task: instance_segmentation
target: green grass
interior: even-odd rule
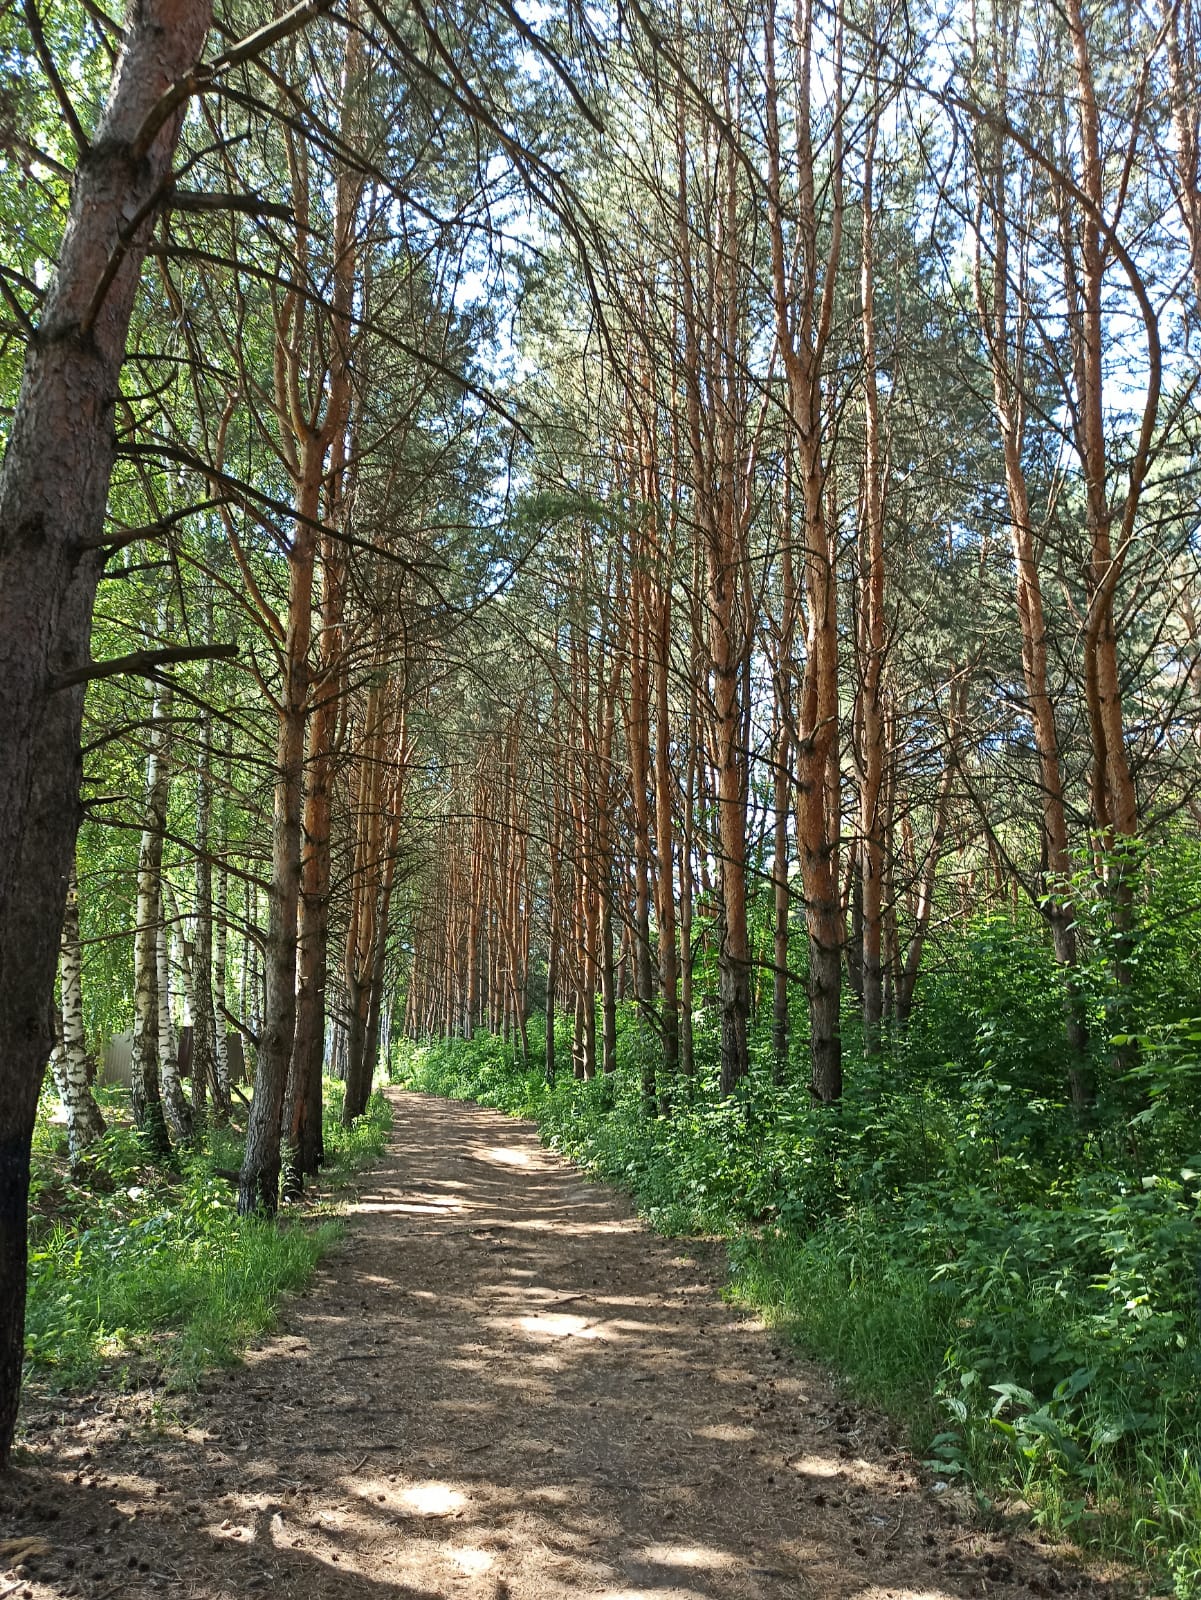
[[[373,1093],[363,1114],[347,1129],[340,1123],[345,1091],[344,1083],[329,1077],[324,1083],[324,1117],[323,1134],[326,1162],[324,1172],[335,1180],[374,1164],[386,1147],[391,1124],[391,1109],[384,1095],[378,1091]]]
[[[732,1281],[736,1299],[760,1312],[768,1323],[801,1339],[808,1352],[841,1372],[860,1399],[905,1421],[912,1444],[924,1454],[943,1423],[935,1394],[954,1333],[954,1306],[947,1295],[934,1293],[927,1274],[893,1258],[886,1239],[867,1228],[855,1228],[836,1241],[824,1234],[808,1240],[775,1230],[737,1235],[730,1241]]]
[[[171,1381],[185,1384],[206,1368],[232,1363],[251,1340],[273,1327],[282,1295],[302,1288],[342,1230],[328,1198],[313,1208],[286,1208],[277,1221],[236,1216],[234,1188],[214,1170],[238,1166],[240,1143],[231,1130],[210,1130],[203,1151],[179,1151],[171,1163],[152,1163],[133,1129],[114,1120],[120,1098],[108,1095],[109,1130],[89,1154],[80,1182],[66,1180],[54,1128],[42,1123],[35,1148],[26,1352],[31,1375],[60,1389],[91,1385],[105,1369],[153,1365]],[[364,1117],[349,1131],[339,1124],[342,1085],[326,1084],[326,1161],[321,1184],[323,1194],[378,1157],[387,1140],[391,1112],[383,1095],[375,1094]]]

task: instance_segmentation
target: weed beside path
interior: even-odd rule
[[[237,1128],[208,1128],[201,1147],[177,1150],[169,1161],[152,1161],[115,1095],[106,1106],[110,1129],[88,1153],[81,1173],[69,1178],[55,1126],[43,1118],[34,1163],[27,1339],[28,1372],[35,1386],[52,1390],[144,1379],[192,1382],[206,1369],[235,1361],[250,1340],[273,1326],[281,1296],[302,1287],[340,1234],[337,1186],[378,1158],[386,1142],[390,1113],[384,1097],[376,1094],[365,1116],[347,1131],[339,1121],[341,1084],[329,1084],[326,1093],[325,1164],[319,1186],[300,1207],[286,1207],[278,1221],[238,1217],[229,1173],[241,1162],[241,1140]]]

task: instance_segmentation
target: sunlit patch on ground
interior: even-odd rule
[[[888,1491],[893,1486],[889,1473],[877,1465],[861,1457],[834,1458],[830,1456],[815,1454],[806,1454],[791,1461],[789,1465],[794,1472],[810,1478],[830,1479],[839,1478],[859,1486]]]
[[[734,1557],[728,1552],[701,1545],[681,1545],[660,1543],[645,1547],[637,1552],[637,1559],[659,1565],[689,1568],[721,1568],[735,1565]]]
[[[958,1600],[950,1591],[941,1588],[933,1589],[925,1588],[919,1589],[903,1587],[873,1585],[867,1588],[855,1591],[848,1600]]]
[[[473,1547],[450,1548],[447,1554],[451,1562],[461,1573],[471,1576],[479,1576],[489,1571],[496,1560],[489,1552]]]
[[[463,1494],[443,1483],[435,1482],[423,1482],[411,1486],[401,1492],[399,1499],[404,1508],[414,1514],[428,1516],[442,1516],[449,1515],[464,1508],[467,1502]]]
[[[381,1214],[394,1213],[416,1215],[453,1215],[469,1208],[459,1196],[424,1192],[401,1199],[382,1200],[378,1199],[360,1200],[355,1207],[356,1212]]]
[[[660,1585],[652,1587],[627,1588],[619,1590],[607,1590],[589,1597],[589,1600],[663,1600],[664,1591]],[[669,1592],[673,1600],[706,1600],[699,1591],[673,1586]]]
[[[544,1220],[525,1218],[517,1218],[500,1224],[512,1231],[539,1233],[552,1233],[560,1239],[631,1233],[636,1231],[636,1224],[626,1220],[599,1222],[581,1222],[567,1223],[554,1216]]]
[[[472,1153],[479,1158],[505,1166],[528,1168],[534,1164],[531,1152],[520,1148],[499,1146],[491,1147],[476,1146]]]
[[[754,1439],[755,1431],[752,1427],[738,1424],[723,1423],[705,1426],[694,1430],[696,1437],[709,1439],[719,1442],[747,1442]]]
[[[843,1469],[842,1463],[832,1458],[810,1454],[790,1462],[791,1470],[809,1477],[831,1479],[841,1476]]]
[[[225,1522],[212,1531],[216,1538],[250,1544],[255,1542],[255,1529],[248,1525]]]
[[[526,1333],[534,1337],[559,1339],[566,1338],[601,1339],[605,1337],[604,1331],[585,1318],[569,1314],[538,1313],[517,1319],[517,1326]]]

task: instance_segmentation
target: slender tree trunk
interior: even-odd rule
[[[591,1075],[587,1069],[586,1052],[586,1004],[582,985],[575,988],[572,1043],[572,1055],[573,1075],[577,1080],[584,1081]]]
[[[278,1206],[282,1106],[295,1033],[297,930],[300,884],[305,732],[309,687],[309,643],[311,634],[314,543],[312,525],[317,509],[315,481],[308,496],[302,497],[301,512],[307,521],[297,523],[289,559],[289,599],[284,678],[278,722],[271,878],[265,958],[266,983],[263,1022],[259,1037],[253,1095],[239,1184],[238,1209],[242,1215],[261,1209],[271,1216]]]
[[[139,854],[134,949],[134,1020],[131,1056],[131,1111],[151,1149],[160,1156],[169,1153],[170,1143],[160,1086],[158,937],[161,921],[161,870],[169,791],[169,766],[167,757],[171,708],[171,689],[164,685],[156,691],[149,741],[146,787],[146,807]]]
[[[1197,18],[1193,0],[1162,0],[1166,40],[1174,143],[1173,176],[1177,202],[1188,239],[1195,316],[1201,305],[1201,111],[1197,98],[1198,54]]]
[[[683,804],[680,889],[680,1066],[682,1074],[691,1078],[695,1072],[693,1030],[693,961],[692,950],[694,903],[695,818],[699,708],[699,667],[696,657],[696,622],[693,618],[693,668],[689,685],[688,751],[683,784]],[[694,577],[693,596],[700,591]]]
[[[315,1140],[309,1123],[314,1097],[320,1120],[320,1083],[324,1051],[331,858],[330,845],[331,814],[329,755],[323,754],[310,761],[310,786],[305,801],[305,836],[298,934],[297,1020],[285,1100],[287,1119],[285,1165],[285,1198],[295,1199],[302,1193],[305,1176],[316,1176],[319,1134]],[[314,716],[311,744],[321,750],[322,731],[316,727],[324,708]]]
[[[1040,573],[1023,454],[1025,429],[1023,297],[1026,291],[1024,260],[1018,273],[1019,327],[1012,329],[1009,308],[1011,276],[1008,201],[1004,188],[1004,144],[1000,136],[991,140],[983,129],[977,134],[984,146],[977,164],[978,201],[974,285],[978,317],[988,336],[995,409],[1001,433],[1021,641],[1023,676],[1038,762],[1045,870],[1041,907],[1049,925],[1055,957],[1064,977],[1064,1009],[1070,1094],[1078,1110],[1091,1102],[1093,1092],[1087,1058],[1087,1028],[1079,982],[1074,909],[1070,889],[1072,867],[1056,718],[1047,683],[1047,635]],[[1008,39],[994,41],[994,67],[998,93],[1004,104],[1008,82]],[[982,264],[983,218],[986,208],[994,229],[988,278]]]
[[[836,551],[837,529],[827,507],[828,469],[823,457],[823,365],[831,331],[841,250],[843,205],[841,14],[837,17],[830,105],[833,117],[830,200],[824,268],[818,254],[821,233],[816,206],[816,168],[810,121],[814,38],[811,9],[796,19],[795,196],[787,208],[784,203],[778,91],[775,58],[775,0],[768,0],[765,35],[765,98],[768,166],[768,212],[776,331],[788,385],[789,433],[803,505],[805,543],[806,653],[798,716],[798,848],[808,930],[811,1089],[818,1102],[834,1103],[842,1093],[840,1014],[843,930],[836,860],[838,817],[831,814],[830,766],[836,761],[839,708]],[[795,242],[786,237],[786,211],[795,211]]]
[[[348,1126],[355,1114],[344,1110],[348,1102],[357,1104],[364,1098],[361,1088],[364,1066],[369,998],[368,985],[352,974],[348,974],[346,988],[348,1019],[346,1034],[346,1064],[344,1080],[346,1088],[343,1104],[343,1123]],[[420,1025],[420,1036],[427,1039],[432,1036],[428,1021],[423,1019]]]
[[[206,664],[203,692],[206,707],[200,718],[196,782],[195,939],[192,956],[192,1018],[193,1030],[192,1063],[193,1104],[197,1120],[201,1122],[208,1089],[212,1090],[217,1121],[226,1122],[230,1106],[223,1102],[216,1067],[216,1042],[217,1022],[213,999],[212,945],[213,939],[212,887],[213,719],[209,706],[213,692],[212,662]],[[214,622],[212,583],[205,585],[205,636],[212,639]]]
[[[605,1074],[612,1074],[617,1068],[617,1026],[613,915],[611,882],[607,876],[601,887],[600,924],[600,960],[602,1035],[602,1069]]]
[[[199,755],[197,764],[196,885],[196,928],[192,967],[193,1001],[193,1048],[192,1052],[193,1100],[197,1110],[204,1102],[203,1088],[211,1086],[217,1121],[227,1122],[230,1109],[227,1087],[223,1087],[217,1067],[218,1020],[213,1001],[213,927],[212,818],[213,803],[212,746],[212,714],[206,711],[201,718]],[[212,633],[211,592],[207,604],[207,635]],[[211,694],[212,670],[206,673],[206,700]]]
[[[545,1082],[552,1087],[556,1080],[556,1044],[555,1037],[556,1015],[556,993],[558,974],[557,930],[552,911],[548,944],[547,981],[547,992],[545,1013],[546,1025],[545,1054]]]
[[[296,253],[306,264],[315,249],[322,271],[332,266],[335,290],[328,313],[293,289],[280,298],[275,321],[275,411],[280,421],[280,447],[294,484],[297,510],[288,557],[289,584],[286,624],[282,630],[282,682],[278,709],[277,765],[267,957],[266,1005],[239,1194],[239,1210],[274,1209],[277,1203],[281,1129],[287,1084],[296,1045],[297,928],[301,902],[306,727],[312,691],[311,652],[318,522],[332,474],[334,495],[339,494],[350,402],[349,370],[350,320],[355,281],[354,218],[363,183],[362,173],[340,169],[335,186],[335,222],[332,242],[318,243],[307,147],[289,128],[286,137]],[[288,1107],[288,1137],[297,1118],[304,1123],[314,1053],[320,1052],[318,1019],[310,1012],[305,1017],[304,1060],[297,1059],[293,1101]],[[361,39],[353,5],[342,70],[344,132],[354,126]],[[317,1000],[310,970],[306,1006]],[[310,856],[319,872],[322,856]]]
[[[860,635],[860,842],[858,856],[861,903],[862,1000],[865,1050],[869,1055],[878,1052],[883,1011],[882,965],[884,841],[881,803],[884,766],[883,678],[885,657],[885,558],[884,535],[885,481],[876,358],[874,157],[879,114],[877,82],[873,81],[873,103],[865,150],[862,198],[861,310],[864,370],[865,424],[859,587]]]
[[[170,954],[170,937],[160,901],[155,952],[157,967],[157,1030],[161,1093],[163,1107],[172,1136],[177,1143],[190,1143],[194,1135],[194,1122],[192,1110],[184,1093],[179,1073],[178,1053],[171,1007]]]
[[[348,1127],[364,1108],[371,1088],[365,1077],[368,1057],[368,1030],[385,846],[383,833],[384,791],[383,786],[386,757],[387,681],[382,677],[373,684],[367,696],[361,749],[354,788],[356,841],[352,882],[352,911],[347,933],[345,960],[345,980],[349,1013],[348,1023],[346,1091],[342,1113],[342,1123]],[[423,1032],[431,1038],[438,1027],[435,990],[426,997],[434,1010],[422,1017]],[[489,1007],[492,1011],[497,984],[490,983]]]
[[[91,1092],[93,1065],[87,1048],[83,1015],[82,963],[77,876],[73,863],[70,873],[61,942],[60,969],[62,1044],[60,1069],[56,1073],[56,1080],[67,1117],[70,1164],[74,1167],[85,1149],[105,1131],[105,1120]]]
[[[1112,944],[1111,969],[1120,992],[1130,988],[1134,937],[1133,862],[1129,847],[1138,833],[1138,806],[1126,741],[1113,603],[1135,527],[1136,511],[1150,461],[1154,425],[1162,378],[1156,325],[1147,325],[1147,381],[1139,439],[1127,473],[1127,486],[1118,511],[1110,501],[1110,467],[1105,430],[1106,376],[1104,281],[1111,245],[1102,239],[1100,219],[1107,211],[1106,183],[1109,161],[1102,151],[1100,118],[1086,25],[1080,0],[1066,0],[1065,10],[1075,67],[1080,190],[1089,204],[1073,219],[1066,194],[1061,201],[1061,243],[1076,389],[1072,418],[1085,486],[1085,511],[1090,544],[1088,606],[1083,636],[1086,702],[1093,749],[1092,800],[1098,839],[1107,856],[1104,868],[1116,937]],[[1129,1066],[1130,1050],[1119,1049],[1114,1060],[1120,1071]]]
[[[285,1198],[295,1200],[303,1191],[304,1177],[316,1175],[320,1154],[321,1073],[324,1053],[331,860],[332,752],[336,705],[330,671],[323,674],[322,699],[311,719],[309,734],[309,778],[305,802],[298,935],[297,1016],[285,1100],[286,1117]],[[325,580],[327,591],[332,580],[327,560]],[[315,1107],[317,1128],[310,1126]],[[331,647],[323,642],[323,655]]]
[[[668,1115],[680,1064],[679,968],[677,937],[669,698],[671,623],[670,577],[662,579],[657,608],[655,675],[655,773],[656,901],[661,1000],[661,1026],[663,1061],[663,1080],[660,1087],[659,1108],[661,1115]]]
[[[649,673],[645,608],[645,574],[635,571],[630,582],[631,610],[629,625],[630,671],[630,707],[627,728],[634,824],[635,906],[634,913],[635,959],[635,990],[645,1024],[653,1021],[653,972],[650,931],[650,875],[651,845],[650,840]]]
[[[776,736],[773,742],[775,765],[773,777],[774,822],[772,872],[773,894],[773,1009],[772,1041],[774,1082],[781,1085],[788,1081],[790,1023],[788,962],[789,958],[788,824],[791,810],[791,743],[784,708],[778,708]]]
[[[902,965],[898,956],[898,972],[896,986],[896,1010],[899,1023],[906,1026],[911,1014],[921,959],[932,913],[936,876],[946,834],[957,756],[957,732],[966,704],[966,675],[962,681],[951,685],[944,767],[936,797],[930,837],[921,873],[918,879],[913,928]]]
[[[687,201],[688,166],[682,117],[678,131],[679,211],[676,242],[682,278],[685,383],[691,478],[697,501],[698,532],[704,551],[704,635],[711,692],[712,761],[715,770],[716,836],[720,889],[719,995],[721,1015],[721,1094],[730,1095],[749,1069],[747,1030],[750,1007],[750,954],[747,913],[745,706],[742,702],[744,663],[750,647],[743,582],[748,510],[743,493],[754,451],[744,436],[746,422],[739,367],[742,308],[738,273],[744,245],[740,235],[740,166],[732,148],[722,155],[719,199],[713,207],[713,235],[706,238],[709,260],[702,259],[703,285],[694,281]],[[704,390],[714,395],[713,427],[706,425]],[[729,100],[729,66],[725,66],[724,93]],[[712,342],[708,329],[720,330]]]
[[[228,957],[228,873],[224,860],[225,840],[222,840],[222,860],[217,872],[213,930],[214,1061],[215,1067],[214,1099],[218,1108],[233,1109],[230,1081],[230,1067],[226,1018]]]

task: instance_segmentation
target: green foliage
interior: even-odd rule
[[[373,1092],[363,1113],[348,1129],[340,1122],[345,1094],[345,1084],[338,1079],[326,1078],[324,1085],[323,1141],[325,1156],[325,1170],[336,1175],[356,1172],[374,1163],[385,1149],[391,1125],[391,1106],[380,1091]]]
[[[236,1216],[234,1188],[216,1169],[237,1167],[240,1145],[234,1133],[211,1130],[204,1151],[179,1151],[169,1166],[150,1162],[139,1135],[126,1124],[115,1123],[89,1152],[80,1185],[65,1185],[51,1131],[43,1119],[35,1152],[26,1350],[32,1369],[60,1387],[90,1383],[100,1369],[150,1359],[175,1381],[186,1381],[208,1366],[231,1363],[250,1339],[273,1326],[281,1296],[306,1284],[320,1258],[340,1234],[339,1224],[328,1216],[285,1217],[277,1222]],[[365,1115],[350,1131],[340,1126],[341,1084],[327,1083],[325,1137],[328,1170],[337,1178],[375,1160],[388,1137],[389,1109],[382,1095],[374,1095]]]

